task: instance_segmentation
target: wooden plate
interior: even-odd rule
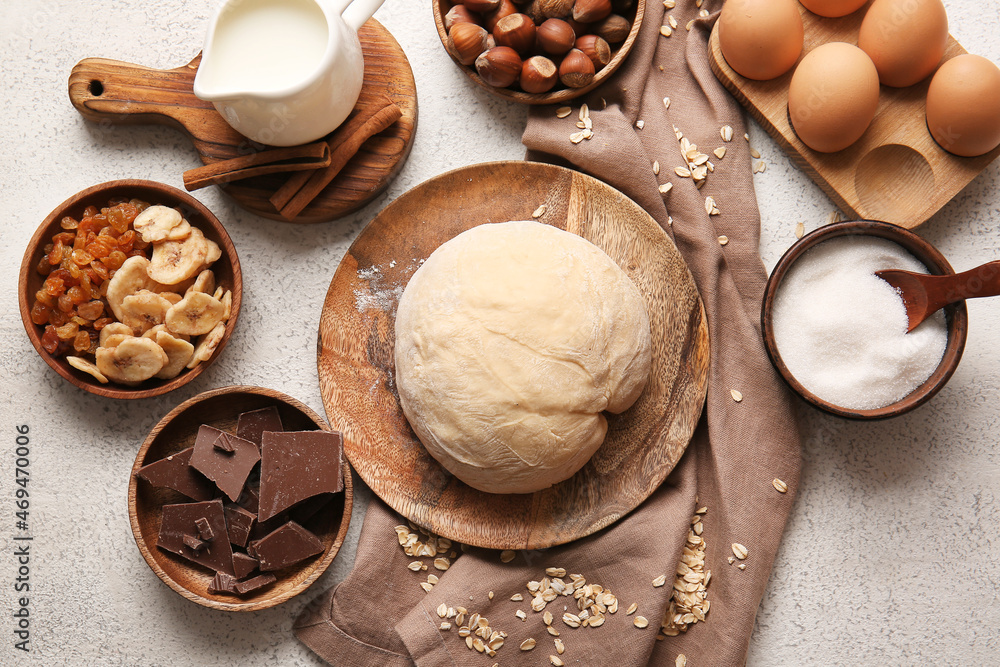
[[[75,108],[87,119],[112,127],[122,124],[150,124],[165,125],[179,129],[191,139],[204,165],[256,152],[268,147],[251,141],[229,126],[211,103],[200,100],[193,93],[193,83],[201,57],[199,53],[188,65],[168,70],[159,70],[102,58],[85,58],[73,68],[69,80],[69,97]],[[391,127],[366,141],[359,151],[337,176],[295,219],[294,223],[314,223],[330,221],[362,208],[380,194],[400,170],[411,148],[417,120],[416,86],[409,63],[401,47],[387,30],[371,18],[358,32],[365,61],[364,84],[357,106],[363,106],[379,96],[386,95],[400,107],[404,116]],[[268,199],[287,180],[289,173],[238,180],[221,188],[242,207],[264,217],[286,223]]]
[[[794,133],[787,116],[788,87],[794,70],[772,81],[755,81],[739,76],[726,62],[719,47],[717,22],[709,43],[709,61],[714,74],[798,165],[846,213],[855,218],[881,220],[912,229],[928,220],[970,182],[1000,154],[1000,147],[982,156],[969,158],[952,155],[938,146],[926,128],[925,101],[930,79],[906,88],[881,87],[879,104],[874,121],[858,142],[839,152],[827,154],[814,151],[803,144]],[[835,19],[819,17],[800,6],[805,32],[804,55],[823,43],[839,41],[855,44],[867,6],[845,17]],[[967,52],[950,36],[944,61]]]
[[[239,413],[273,406],[278,409],[285,430],[330,430],[324,420],[306,405],[278,391],[252,386],[230,386],[202,393],[177,406],[154,427],[140,448],[130,475],[128,491],[128,509],[134,539],[147,564],[165,584],[185,598],[203,606],[224,611],[255,611],[272,607],[286,601],[305,590],[323,574],[339,551],[347,533],[352,509],[353,495],[350,466],[344,461],[344,492],[336,496],[324,509],[305,524],[324,544],[325,552],[275,573],[279,577],[277,582],[254,593],[241,597],[208,593],[207,587],[214,576],[209,570],[156,547],[163,505],[191,501],[173,490],[156,488],[137,478],[136,473],[141,467],[193,446],[200,425],[207,424],[233,433]]]
[[[365,482],[387,503],[409,519],[441,535],[467,544],[498,549],[534,549],[569,542],[608,526],[639,505],[668,475],[685,449],[701,413],[706,391],[709,354],[707,324],[695,283],[672,241],[649,215],[621,193],[591,177],[564,168],[537,163],[513,161],[477,165],[449,172],[418,185],[385,208],[357,237],[335,273],[323,307],[319,336],[318,368],[325,409],[333,427],[344,432],[346,454]],[[534,494],[497,495],[480,492],[457,480],[432,458],[412,432],[398,402],[393,355],[395,308],[411,274],[439,245],[467,229],[483,223],[528,219],[544,204],[539,220],[577,234],[600,246],[630,275],[645,298],[651,321],[654,362],[648,386],[636,404],[622,415],[609,415],[609,432],[603,445],[585,467],[569,480]]]
[[[39,226],[29,242],[22,259],[18,283],[19,308],[26,333],[38,353],[47,364],[61,376],[75,386],[96,395],[118,399],[140,399],[162,395],[189,383],[206,370],[222,353],[237,324],[242,302],[242,273],[236,249],[224,226],[206,206],[187,192],[158,182],[135,179],[126,179],[94,185],[74,195],[57,206]],[[87,206],[106,207],[111,198],[137,198],[152,204],[159,204],[178,208],[190,222],[221,248],[222,256],[211,266],[217,284],[232,291],[232,305],[224,336],[209,360],[170,379],[151,378],[134,387],[112,382],[103,384],[90,375],[70,366],[65,356],[52,356],[42,346],[43,327],[32,322],[30,313],[35,301],[35,295],[46,279],[35,269],[43,255],[45,245],[51,242],[53,235],[63,231],[59,223],[66,215],[78,220]]]
[[[638,35],[644,16],[645,0],[640,0],[629,10],[622,13],[631,23],[631,28],[624,42],[612,46],[612,56],[608,64],[595,74],[593,81],[583,88],[568,88],[557,82],[555,90],[545,93],[532,94],[513,88],[497,88],[486,83],[473,66],[465,66],[447,50],[448,33],[444,25],[444,16],[455,3],[450,0],[432,0],[432,8],[439,37],[446,51],[452,59],[467,75],[470,79],[493,95],[519,103],[531,105],[540,105],[562,103],[575,99],[593,90],[603,83],[617,70],[627,57]],[[560,64],[557,57],[556,65]]]

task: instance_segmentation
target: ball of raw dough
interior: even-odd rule
[[[440,246],[412,276],[400,300],[395,325],[396,382],[403,411],[421,442],[442,465],[470,486],[492,493],[530,493],[569,478],[587,462],[603,441],[608,427],[603,411],[620,413],[632,405],[645,387],[651,364],[650,325],[642,297],[630,278],[597,246],[575,235],[535,221],[478,225]]]

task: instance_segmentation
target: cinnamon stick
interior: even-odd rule
[[[386,96],[382,95],[373,104],[360,109],[330,136],[328,141],[331,153],[331,160],[328,166],[319,170],[294,174],[269,200],[284,219],[291,221],[330,183],[357,152],[366,140],[393,125],[402,115],[401,109]]]
[[[325,140],[304,145],[284,148],[276,148],[217,162],[186,171],[183,175],[184,186],[189,192],[214,184],[221,185],[255,176],[292,171],[301,171],[308,176],[310,171],[328,166],[331,160],[329,145]]]

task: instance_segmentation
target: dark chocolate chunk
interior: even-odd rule
[[[207,520],[203,517],[195,521],[199,533],[199,537],[203,540],[210,540],[215,536]]]
[[[248,483],[244,488],[239,498],[236,502],[241,506],[256,516],[259,510],[259,482],[255,484]]]
[[[223,433],[214,441],[213,446],[220,451],[226,453],[233,453],[235,450],[235,446],[230,439],[232,436],[227,433]]]
[[[219,489],[234,501],[239,498],[249,474],[260,458],[257,447],[251,442],[238,438],[207,425],[202,425],[199,429],[190,463],[191,466],[216,483]],[[233,452],[222,451],[215,447],[215,441],[221,437],[226,437],[233,447]]]
[[[287,567],[324,551],[324,546],[318,537],[292,520],[285,524],[264,538],[251,542],[248,552],[260,561],[260,571],[270,571],[277,570]]]
[[[239,594],[244,595],[248,593],[253,592],[273,583],[277,580],[273,574],[265,573],[244,581],[235,583],[236,590]]]
[[[266,432],[262,435],[260,502],[258,520],[263,522],[301,502],[322,493],[335,493],[343,490],[342,451],[342,437],[339,432],[323,431],[299,431],[295,432]]]
[[[246,577],[259,566],[258,560],[246,554],[235,552],[233,555],[234,568],[235,574],[237,579],[242,579]]]
[[[194,448],[192,447],[142,467],[135,473],[154,487],[168,488],[172,489],[195,501],[202,501],[211,499],[215,494],[215,488],[211,481],[189,465]]]
[[[232,550],[227,535],[225,517],[222,500],[216,499],[210,501],[176,504],[163,506],[158,542],[159,547],[216,571],[234,575]],[[201,548],[196,550],[186,544],[184,537],[193,537],[198,534],[197,521],[201,518],[206,519],[214,535],[212,539],[202,541]]]
[[[184,535],[182,540],[183,544],[190,548],[196,552],[200,552],[201,549],[205,546],[206,542],[198,538],[191,535]]]
[[[211,583],[208,585],[208,592],[213,594],[226,593],[237,594],[236,583],[236,577],[222,572],[217,572]]]
[[[252,442],[260,448],[262,435],[265,431],[280,432],[284,430],[278,409],[273,406],[266,408],[243,413],[238,417],[236,435],[241,438]]]
[[[233,544],[242,547],[246,546],[251,530],[255,524],[256,515],[237,504],[226,504],[224,507],[229,541]]]

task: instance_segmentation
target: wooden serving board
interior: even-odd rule
[[[593,178],[562,167],[512,160],[457,169],[423,183],[392,202],[361,232],[337,268],[324,303],[319,329],[318,368],[324,405],[332,427],[344,433],[345,451],[353,467],[378,496],[407,518],[445,537],[472,545],[497,549],[536,549],[566,543],[608,526],[635,508],[661,484],[685,450],[702,410],[706,391],[709,354],[707,325],[700,297],[690,272],[670,238],[645,211],[618,191]],[[648,385],[637,403],[622,415],[608,415],[609,429],[604,444],[578,473],[564,482],[532,494],[488,494],[465,485],[434,460],[413,433],[401,409],[395,384],[394,349],[395,307],[411,275],[440,244],[479,224],[529,219],[543,203],[546,208],[539,221],[576,233],[601,247],[633,279],[644,298],[651,322],[654,362]]]
[[[73,68],[69,80],[69,96],[75,108],[88,120],[108,124],[158,124],[178,128],[191,139],[204,165],[252,153],[269,147],[251,141],[232,128],[210,103],[199,99],[193,94],[193,83],[201,57],[199,53],[188,65],[168,70],[159,70],[102,58],[85,58]],[[400,107],[403,117],[387,130],[367,140],[355,156],[338,175],[303,211],[293,222],[300,223],[326,222],[360,209],[381,193],[401,168],[411,148],[417,121],[416,86],[408,60],[398,43],[380,23],[371,18],[358,32],[365,60],[364,82],[358,105],[362,106],[381,95],[386,95]],[[264,217],[284,222],[268,198],[287,180],[289,173],[242,179],[220,187],[242,207]]]
[[[930,78],[906,89],[881,86],[879,106],[872,124],[858,142],[844,150],[829,154],[813,151],[799,140],[789,122],[787,112],[788,89],[794,69],[772,81],[755,81],[740,76],[726,62],[720,49],[717,22],[708,44],[710,66],[717,77],[806,174],[810,176],[843,211],[856,218],[886,221],[908,228],[916,227],[929,219],[970,182],[1000,154],[1000,147],[982,156],[969,158],[952,155],[938,146],[926,128],[925,101]],[[867,10],[867,6],[843,18],[822,18],[800,6],[805,32],[803,56],[821,44],[834,41],[856,44],[861,23]],[[944,60],[966,53],[965,49],[950,35]]]

